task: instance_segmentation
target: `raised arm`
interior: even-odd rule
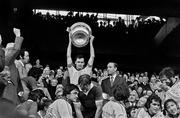
[[[15,28],[14,29],[14,33],[16,37],[14,43],[13,45],[13,43],[9,43],[10,45],[11,46],[7,49],[4,50],[6,50],[5,53],[5,61],[6,65],[11,65],[9,64],[13,63],[17,56],[21,48],[22,43],[23,41],[23,37],[19,36],[22,34],[20,34],[20,30]]]
[[[94,61],[95,55],[94,47],[93,46],[94,36],[91,35],[90,38],[90,57],[88,63],[89,66],[92,66]]]
[[[71,66],[72,64],[71,51],[72,53],[72,42],[69,36],[69,42],[67,50],[67,67]]]

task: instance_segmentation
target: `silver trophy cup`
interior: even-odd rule
[[[87,45],[89,41],[90,37],[92,33],[92,31],[90,27],[90,26],[83,22],[76,22],[78,23],[74,23],[69,29],[68,27],[69,37],[71,39],[74,46],[79,47],[83,47]]]

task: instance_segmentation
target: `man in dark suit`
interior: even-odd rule
[[[14,28],[14,33],[16,37],[14,42],[13,43],[9,43],[7,44],[5,50],[4,48],[5,52],[5,65],[7,69],[6,71],[9,71],[10,75],[9,75],[10,80],[7,85],[6,85],[4,89],[1,97],[6,99],[12,102],[16,105],[20,103],[20,97],[18,96],[19,92],[24,91],[22,90],[22,86],[19,76],[18,71],[15,65],[14,61],[16,58],[21,48],[22,43],[24,39],[24,38],[20,36],[20,29],[18,29]]]
[[[123,90],[128,91],[124,93],[127,93],[127,98],[129,95],[129,90],[128,86],[126,82],[126,79],[119,76],[117,72],[117,70],[118,64],[114,62],[109,62],[107,66],[107,69],[109,77],[103,80],[102,81],[101,85],[103,93],[103,98],[107,100],[109,100],[113,98],[113,92],[118,85],[120,85],[124,87],[125,89]]]

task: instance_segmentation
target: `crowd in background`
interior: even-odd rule
[[[134,73],[130,72],[125,72],[118,67],[120,64],[115,61],[110,61],[102,66],[107,64],[107,68],[100,68],[93,64],[94,58],[94,48],[92,52],[92,44],[94,36],[90,42],[90,50],[91,55],[86,67],[86,71],[80,71],[84,69],[81,63],[85,64],[83,56],[76,59],[75,64],[80,63],[81,68],[73,67],[73,61],[67,53],[67,63],[59,63],[58,68],[51,68],[51,64],[41,65],[41,59],[45,60],[49,58],[42,58],[40,55],[42,50],[44,56],[57,60],[62,57],[62,55],[58,56],[56,52],[60,51],[65,52],[66,48],[62,50],[58,50],[58,48],[67,42],[65,41],[60,44],[56,44],[58,37],[66,39],[66,28],[78,21],[85,22],[91,26],[95,37],[100,39],[96,43],[96,45],[101,44],[102,40],[109,45],[113,42],[112,39],[119,35],[122,39],[127,39],[127,45],[130,40],[137,39],[132,43],[136,42],[133,47],[141,46],[144,39],[153,41],[152,39],[159,29],[165,22],[163,20],[159,21],[155,20],[142,21],[138,19],[128,26],[126,26],[122,18],[112,26],[109,24],[106,26],[102,24],[98,25],[97,16],[82,16],[77,14],[73,17],[70,13],[66,16],[52,16],[48,15],[44,16],[40,14],[32,14],[29,21],[31,22],[27,28],[23,27],[22,29],[24,37],[21,37],[21,32],[15,28],[14,33],[16,37],[14,43],[8,43],[6,48],[0,47],[2,54],[0,59],[5,61],[1,65],[5,66],[0,75],[0,93],[1,97],[0,102],[0,115],[5,118],[18,117],[43,118],[56,118],[57,116],[65,118],[81,118],[79,111],[85,111],[84,118],[111,118],[151,118],[180,118],[179,103],[179,80],[179,74],[174,72],[174,70],[170,67],[163,68],[161,72],[149,74],[146,70]],[[35,60],[35,64],[30,62],[31,54],[41,58]],[[75,77],[75,72],[78,81],[77,84],[72,84],[71,82]],[[21,49],[21,45],[24,39],[24,45],[29,51]],[[122,51],[119,45],[113,43],[113,47],[117,46],[119,47],[117,51]],[[40,44],[42,46],[38,51],[37,48],[33,51],[32,47],[39,47]],[[116,83],[112,83],[110,87],[112,77]],[[43,50],[48,50],[51,55],[49,55]],[[111,49],[101,47],[106,51]],[[90,72],[90,75],[82,73]],[[113,87],[113,84],[120,84]],[[9,110],[13,113],[8,114]],[[34,38],[34,40],[29,40],[30,38]],[[57,38],[53,41],[51,39]],[[97,48],[97,53],[99,53]]]
[[[159,104],[163,106],[161,106],[157,107],[156,110],[161,111],[166,117],[170,118],[168,114],[173,114],[174,112],[178,114],[179,114],[179,108],[176,102],[172,100],[169,100],[169,102],[173,103],[177,106],[177,111],[173,110],[171,110],[171,106],[165,107],[165,92],[165,88],[161,87],[161,83],[166,83],[169,87],[174,85],[173,84],[170,79],[163,79],[164,74],[169,77],[173,77],[175,79],[175,83],[179,81],[179,75],[174,73],[174,71],[169,66],[162,71],[163,72],[150,74],[147,72],[135,72],[137,73],[124,72],[120,70],[117,71],[117,75],[125,79],[128,85],[129,89],[129,95],[128,99],[124,100],[123,101],[123,105],[126,111],[127,117],[128,118],[142,118],[142,116],[138,116],[139,112],[143,109],[149,109],[146,104],[149,104],[153,101],[149,100],[148,101],[149,96],[153,97],[150,99],[160,100]],[[43,93],[44,96],[42,104],[44,104],[38,109],[40,110],[37,109],[40,118],[46,118],[46,112],[48,108],[52,103],[58,99],[63,99],[63,93],[64,89],[68,86],[69,80],[68,71],[66,67],[60,66],[56,69],[51,69],[50,65],[45,65],[44,68],[41,64],[39,59],[37,59],[35,65],[31,65],[29,62],[25,67],[29,70],[28,72],[28,76],[32,76],[36,80],[37,84],[37,88],[34,90],[43,90],[44,94]],[[109,77],[107,69],[100,69],[94,68],[93,71],[92,77],[92,81],[97,83],[101,86],[102,81],[108,78]],[[0,74],[5,78],[7,75],[3,72]],[[159,116],[154,115],[158,118],[161,116]],[[23,109],[21,108],[17,108],[21,110]],[[171,118],[176,118],[177,117],[173,117]],[[31,98],[30,96],[29,99]]]

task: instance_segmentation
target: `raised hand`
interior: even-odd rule
[[[90,35],[90,42],[93,42],[95,37],[92,35]]]
[[[13,31],[16,36],[16,37],[20,37],[21,35],[20,29],[14,28],[13,27]]]

